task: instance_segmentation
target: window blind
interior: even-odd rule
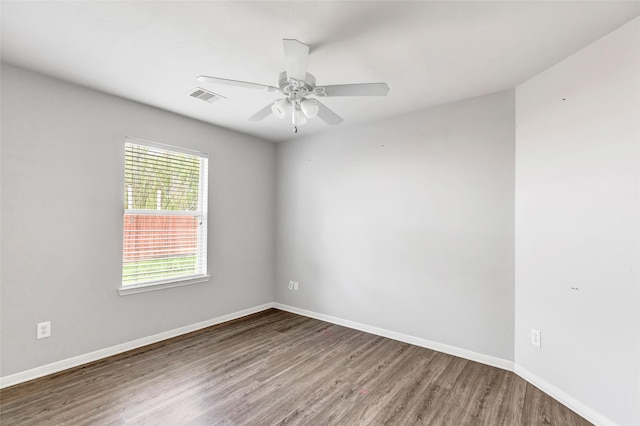
[[[125,143],[124,216],[122,286],[130,286],[158,284],[207,275],[207,205],[208,159],[206,154],[169,146],[128,138]]]

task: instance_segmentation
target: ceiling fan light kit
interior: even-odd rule
[[[319,109],[318,102],[313,99],[291,100],[288,98],[284,98],[276,101],[271,105],[271,111],[278,119],[284,119],[287,115],[291,115],[294,128],[294,132],[297,132],[296,127],[301,126],[307,123],[307,119],[315,117],[318,113]]]
[[[271,106],[271,109],[274,115],[279,119],[283,119],[285,116],[287,112],[290,107],[288,99],[283,98],[274,102]]]
[[[256,89],[271,92],[279,92],[286,97],[277,100],[263,108],[248,119],[252,121],[259,121],[271,114],[283,120],[287,115],[291,116],[294,134],[298,132],[298,127],[306,124],[308,118],[318,117],[330,125],[335,125],[340,123],[344,120],[316,99],[311,99],[306,96],[328,97],[337,96],[386,96],[389,90],[387,83],[344,84],[340,85],[316,86],[316,78],[307,71],[309,47],[295,39],[283,39],[285,71],[279,74],[278,87],[254,83],[207,76],[200,76],[196,78],[201,82],[211,84],[217,84]]]
[[[318,102],[314,99],[304,99],[300,104],[302,112],[304,113],[306,117],[311,118],[317,116],[319,109]]]

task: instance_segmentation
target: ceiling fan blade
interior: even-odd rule
[[[362,84],[354,84],[332,85],[324,86],[316,88],[319,96],[385,96],[388,94],[389,88],[386,83],[366,83]],[[322,93],[321,89],[324,89],[324,95]]]
[[[248,119],[250,121],[259,121],[265,118],[270,114],[272,113],[272,104],[268,105],[257,112]]]
[[[217,84],[248,88],[257,89],[271,92],[279,90],[278,88],[272,86],[255,83],[233,80],[221,78],[206,76],[198,76],[197,80],[204,83]]]
[[[342,122],[344,120],[334,112],[324,105],[316,100],[319,108],[317,116],[330,125],[336,125]]]
[[[287,78],[291,79],[292,78],[301,81],[305,81],[306,79],[308,61],[309,51],[309,46],[306,45],[295,39],[283,39],[284,53],[284,61]]]

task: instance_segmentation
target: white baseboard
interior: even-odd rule
[[[45,365],[4,377],[0,377],[0,389],[59,372],[151,344],[255,313],[271,308],[275,308],[373,334],[399,341],[434,350],[507,370],[513,371],[513,362],[444,344],[372,326],[277,303],[267,303],[204,321],[139,339]]]
[[[545,380],[534,374],[517,364],[514,364],[514,373],[552,397],[564,405],[590,422],[597,426],[618,426],[615,422],[603,415],[597,412],[591,408]]]
[[[597,426],[618,426],[615,422],[572,397],[558,388],[511,361],[428,340],[360,323],[274,302],[273,307],[282,310],[354,329],[441,352],[456,356],[513,372],[552,397],[592,423]]]
[[[59,361],[0,378],[0,389],[52,374],[121,353],[198,330],[255,313],[274,307],[274,303],[267,303],[200,322],[139,339],[70,358]]]
[[[270,308],[274,308],[346,327],[403,342],[456,356],[513,372],[597,426],[617,426],[617,424],[605,416],[597,412],[550,383],[511,361],[424,339],[348,320],[278,303],[267,303],[161,333],[49,364],[0,378],[0,389],[52,374],[121,353],[208,327],[265,310]]]
[[[430,349],[502,369],[512,371],[514,366],[513,362],[508,360],[487,355],[445,344],[432,341],[405,334],[371,326],[364,324],[331,316],[291,306],[278,303],[274,303],[274,308],[309,317],[354,329],[414,345]]]

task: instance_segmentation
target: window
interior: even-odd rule
[[[119,292],[125,294],[204,281],[207,279],[207,185],[208,161],[207,154],[135,139],[127,138],[125,145],[124,213],[122,285]]]

